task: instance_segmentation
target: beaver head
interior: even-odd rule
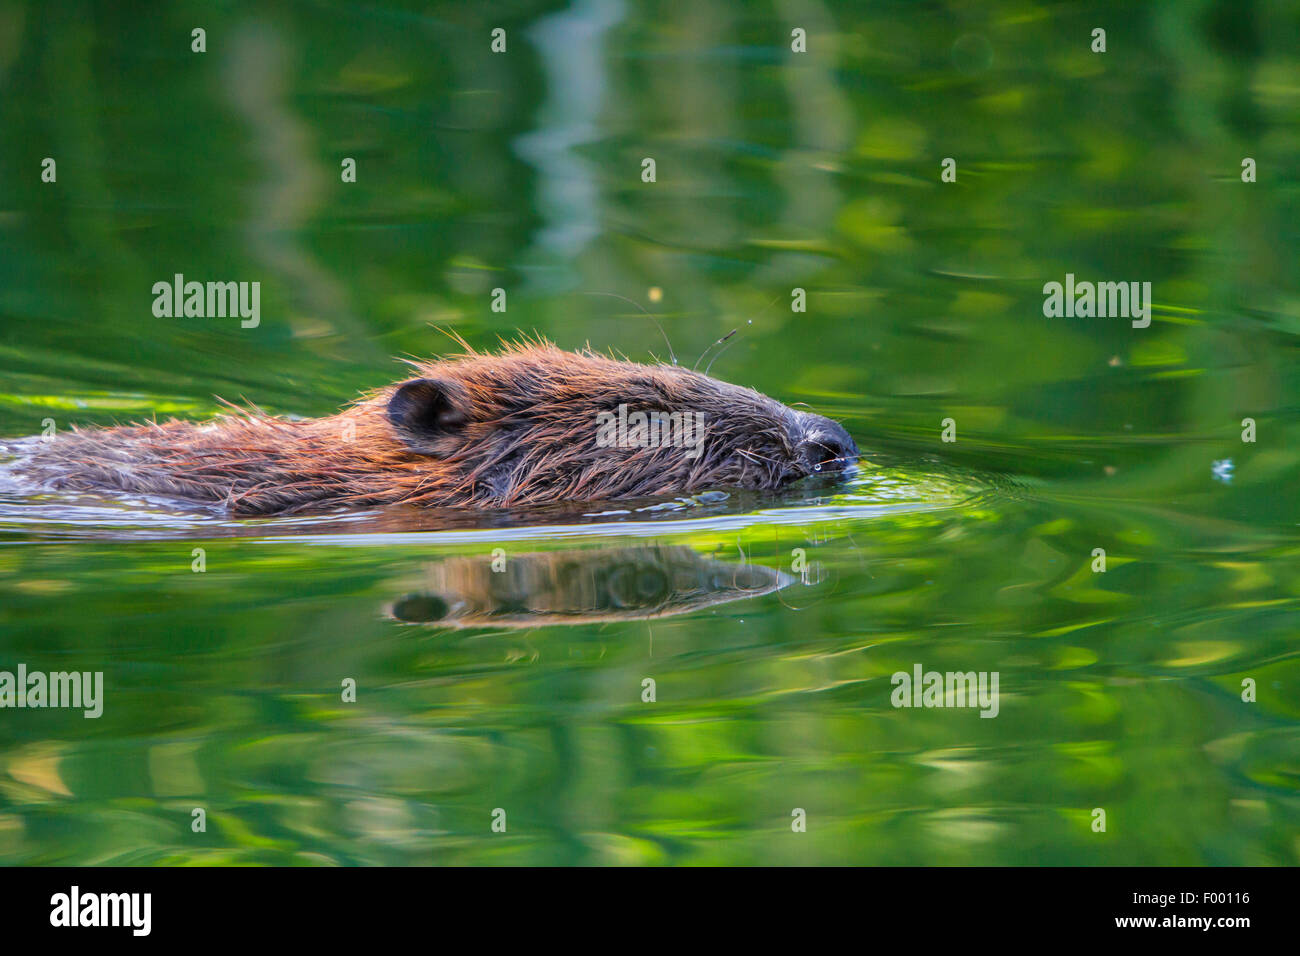
[[[792,409],[756,392],[677,366],[635,364],[587,352],[566,352],[546,342],[523,342],[490,354],[473,352],[434,362],[416,362],[413,377],[370,394],[335,416],[295,421],[244,410],[204,423],[174,421],[68,432],[49,442],[36,442],[15,469],[51,489],[128,491],[223,504],[237,514],[281,514],[337,505],[415,504],[496,507],[552,502],[685,494],[716,488],[771,490],[812,474],[842,472],[859,452],[843,427],[824,417]]]
[[[812,474],[842,472],[859,455],[855,443],[843,427],[828,418],[790,408],[749,388],[738,387],[676,365],[645,365],[611,359],[591,352],[572,353],[544,343],[508,346],[496,355],[470,354],[448,361],[417,365],[418,375],[374,396],[394,434],[411,456],[441,462],[481,504],[508,505],[560,500],[592,500],[688,493],[714,488],[775,489]]]

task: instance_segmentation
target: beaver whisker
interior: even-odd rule
[[[740,454],[748,458],[756,460],[762,460],[784,468],[784,463],[770,457],[761,455],[748,449],[741,448],[736,450],[738,454]]]
[[[714,354],[709,363],[704,370],[704,374],[707,375],[711,369],[712,364],[731,346],[725,344],[719,351]]]
[[[678,366],[678,362],[668,337],[656,318],[651,313],[638,303],[621,295],[607,292],[585,292],[586,295],[604,295],[619,299],[641,310],[654,323],[661,333],[669,350],[670,355],[674,366]]]
[[[699,363],[711,349],[725,342],[738,332],[739,328],[733,328],[731,331],[708,346],[701,354],[694,365],[692,367],[692,371],[697,370]]]

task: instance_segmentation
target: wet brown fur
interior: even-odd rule
[[[52,490],[135,492],[219,504],[241,515],[285,514],[342,505],[371,506],[397,503],[499,507],[568,500],[597,500],[690,493],[712,488],[773,489],[812,472],[809,458],[799,443],[801,423],[830,421],[794,411],[759,393],[675,366],[634,364],[593,353],[564,351],[545,341],[521,341],[493,353],[474,352],[431,362],[412,362],[417,380],[426,380],[447,405],[414,435],[390,418],[390,402],[404,383],[378,389],[332,417],[296,421],[237,408],[206,423],[171,421],[110,428],[77,429],[36,445],[14,466],[17,473]],[[690,461],[679,447],[638,448],[596,447],[596,413],[614,411],[621,402],[631,410],[704,412],[706,429],[702,455]]]

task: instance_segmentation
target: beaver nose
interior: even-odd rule
[[[859,450],[851,436],[839,423],[824,417],[805,413],[800,420],[800,435],[796,442],[796,453],[809,471],[830,472],[842,471],[859,456]]]

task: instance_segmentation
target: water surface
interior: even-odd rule
[[[0,485],[0,668],[103,671],[105,712],[0,709],[0,862],[370,864],[847,863],[1300,864],[1300,503],[1300,294],[1295,266],[1300,252],[1300,21],[1291,3],[963,5],[526,2],[506,4],[161,5],[143,15],[92,4],[0,3],[0,437],[169,415],[200,418],[242,399],[278,414],[321,415],[403,374],[396,356],[447,351],[451,329],[483,348],[523,330],[648,361],[712,358],[712,373],[844,421],[867,460],[845,484],[484,514],[399,509],[245,521],[156,501],[30,496]],[[154,317],[151,286],[174,276],[262,283],[262,321]],[[1042,286],[1065,278],[1152,282],[1152,320],[1044,318]],[[894,708],[891,676],[923,669],[999,673],[999,710]],[[1088,49],[1096,25],[1109,27],[1109,52]],[[203,24],[208,52],[190,53],[190,29]],[[790,52],[792,28],[807,30],[808,53]],[[57,182],[39,181],[43,156],[57,159]],[[957,182],[940,182],[942,158],[957,159]],[[507,53],[489,52],[496,26],[507,30]],[[1242,157],[1257,161],[1258,181],[1241,182]]]

